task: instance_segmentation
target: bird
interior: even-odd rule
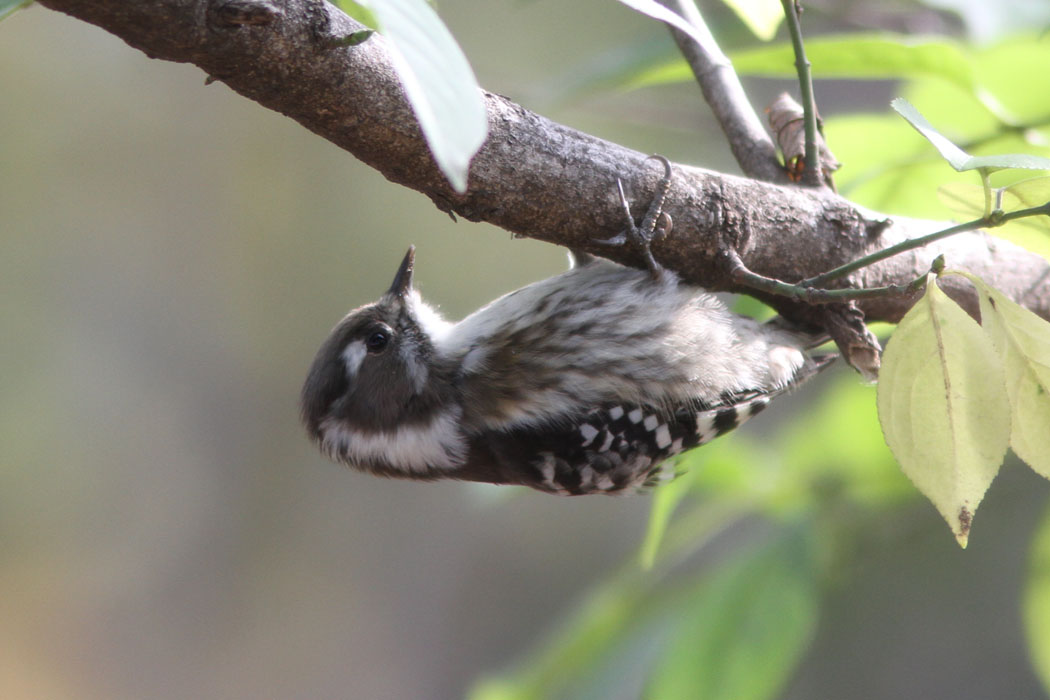
[[[671,457],[729,432],[829,365],[835,356],[812,353],[816,335],[732,313],[718,297],[655,263],[648,246],[671,227],[661,209],[672,169],[664,158],[666,174],[640,227],[632,220],[621,183],[618,192],[629,222],[624,235],[604,243],[641,245],[649,267],[641,270],[587,255],[567,271],[510,292],[455,323],[447,321],[414,289],[415,248],[409,247],[388,290],[378,300],[350,311],[332,330],[316,354],[301,391],[301,418],[309,436],[329,458],[374,475],[425,481],[444,479],[521,485],[549,493],[571,495],[624,493],[652,487],[677,475]]]

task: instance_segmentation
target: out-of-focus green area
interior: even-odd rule
[[[298,386],[320,341],[346,310],[382,292],[408,244],[417,244],[417,285],[453,319],[511,288],[564,269],[564,252],[481,225],[451,222],[420,195],[399,188],[299,126],[213,84],[196,68],[153,61],[102,31],[35,5],[0,23],[0,528],[0,698],[456,698],[479,677],[505,669],[579,610],[586,588],[635,553],[646,531],[651,497],[570,499],[466,485],[387,482],[328,464],[308,443],[297,423]],[[813,648],[791,687],[789,697],[1042,697],[1025,659],[1018,601],[1026,548],[1046,488],[1031,475],[1008,466],[986,499],[968,552],[958,552],[931,508],[900,509],[891,521],[839,514],[842,522],[874,529],[820,609]],[[714,169],[733,170],[723,142],[691,87],[668,87],[623,95],[596,91],[576,102],[560,102],[556,76],[640,35],[664,42],[664,31],[614,3],[445,3],[439,6],[484,86],[598,136]],[[846,489],[883,488],[841,455],[849,444],[849,420],[803,420],[829,383],[856,381],[843,371],[758,418],[739,438],[755,440],[798,417],[811,447],[839,466]],[[599,671],[608,679],[601,698],[637,697],[658,641],[643,633]],[[754,470],[710,464],[710,484],[768,473],[788,511],[803,497],[789,487],[811,478],[800,461],[773,461],[761,447]],[[888,102],[889,87],[822,86],[824,115]],[[713,559],[762,526],[751,522],[717,538]],[[755,80],[752,97],[760,107],[787,84]],[[854,441],[858,452],[878,450],[865,438]]]

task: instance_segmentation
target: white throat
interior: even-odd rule
[[[391,431],[372,432],[358,431],[330,419],[323,421],[320,426],[322,451],[331,458],[357,466],[384,465],[406,473],[424,473],[432,469],[445,470],[459,467],[467,457],[467,443],[459,428],[461,411],[457,405],[437,414],[427,423],[399,427]]]

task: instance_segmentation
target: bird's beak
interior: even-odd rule
[[[414,246],[410,246],[397,272],[390,288],[387,294],[400,298],[405,297],[412,288],[412,279],[414,260]]]

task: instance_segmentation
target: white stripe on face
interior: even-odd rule
[[[367,353],[367,349],[363,340],[355,340],[347,345],[341,354],[345,366],[347,377],[351,379],[355,378]]]

